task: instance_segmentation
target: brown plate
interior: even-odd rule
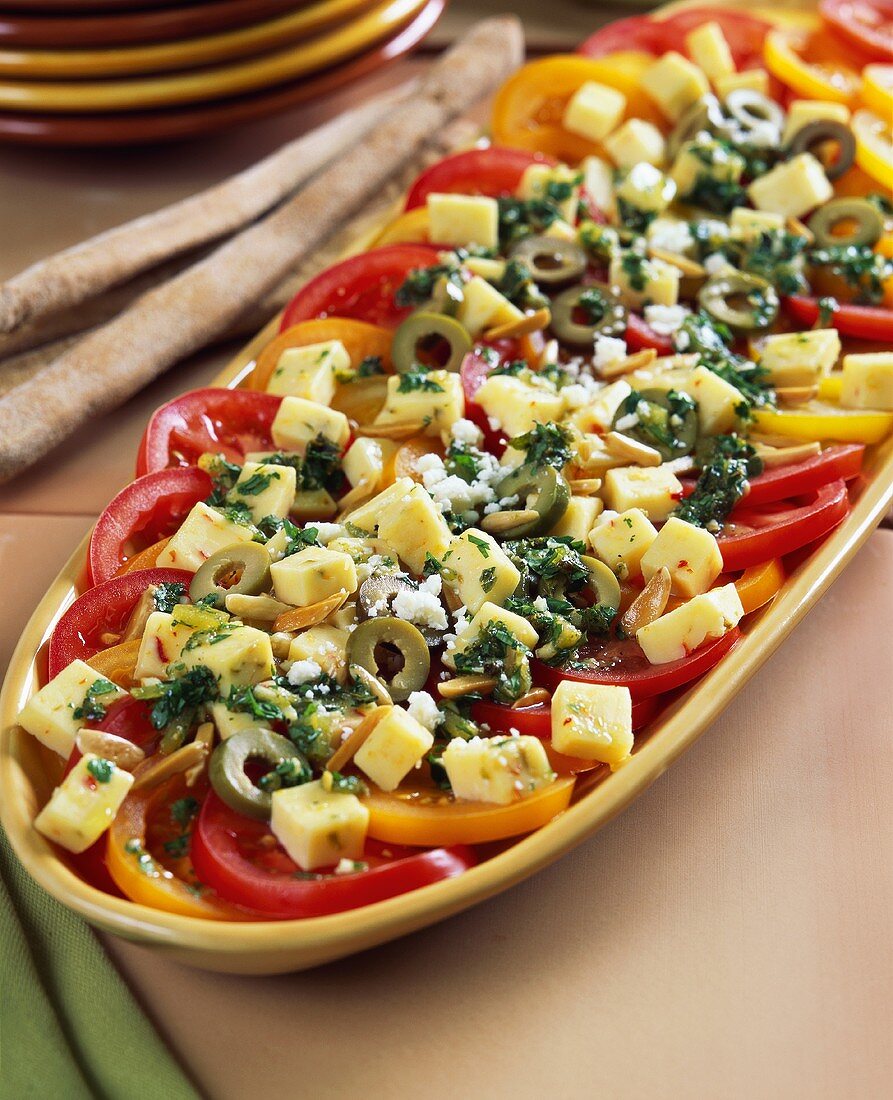
[[[105,146],[140,144],[185,139],[218,132],[276,114],[311,100],[321,98],[363,77],[412,50],[431,30],[444,10],[446,0],[430,0],[419,13],[391,38],[354,58],[307,78],[264,93],[221,101],[209,106],[167,111],[143,111],[111,116],[93,115],[64,115],[0,112],[0,141],[23,145],[56,146]]]
[[[305,6],[311,0],[211,0],[203,3],[153,11],[138,11],[104,15],[24,15],[5,11],[0,12],[0,43],[7,45],[42,47],[94,47],[165,42],[249,25]]]
[[[179,0],[6,0],[6,7],[17,12],[35,13],[42,12],[69,12],[75,9],[78,13],[89,12],[105,12],[111,10],[129,10],[151,8],[168,8],[182,6]]]

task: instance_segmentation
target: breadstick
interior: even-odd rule
[[[87,420],[115,408],[173,364],[209,342],[272,289],[336,229],[348,213],[368,202],[441,128],[500,83],[523,59],[523,35],[517,18],[501,17],[480,22],[433,66],[411,99],[395,108],[386,121],[341,156],[339,163],[322,171],[300,193],[257,224],[229,240],[201,262],[142,297],[116,319],[94,331],[32,379],[0,399],[0,481],[9,479],[35,462]]]

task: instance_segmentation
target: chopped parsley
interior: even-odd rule
[[[311,780],[313,776],[312,770],[301,757],[291,757],[281,761],[270,771],[261,776],[257,784],[261,790],[271,792],[275,790],[301,785]]]
[[[197,814],[199,809],[199,803],[195,798],[189,797],[186,797],[175,800],[170,807],[170,812],[171,820],[185,829]]]
[[[181,582],[161,582],[155,586],[153,593],[153,605],[155,610],[170,614],[177,605],[181,603],[186,596],[186,585]]]
[[[762,464],[753,448],[743,439],[735,435],[725,435],[712,438],[701,461],[701,472],[693,493],[678,504],[673,513],[675,517],[717,533],[736,504],[746,492],[748,479],[761,473]]]
[[[508,444],[512,449],[525,451],[525,464],[535,470],[551,465],[560,471],[573,458],[572,435],[568,428],[558,423],[536,423],[530,431],[511,440]]]
[[[395,304],[399,307],[410,307],[425,304],[432,296],[439,280],[443,278],[453,282],[458,286],[462,285],[462,274],[453,264],[437,264],[411,271],[395,294]]]
[[[284,720],[285,716],[282,708],[272,701],[258,698],[253,687],[244,685],[233,685],[225,701],[227,709],[236,713],[245,713],[263,721],[277,721]]]
[[[112,761],[102,758],[96,758],[89,761],[85,767],[88,772],[97,783],[106,784],[110,781],[112,776],[116,769],[116,765]]]
[[[116,685],[104,678],[99,678],[87,688],[82,704],[74,709],[72,715],[76,719],[97,722],[105,718],[107,711],[106,707],[100,700],[105,696],[119,691]]]
[[[476,547],[483,558],[489,558],[490,554],[490,548],[486,541],[470,534],[468,536],[468,541]]]
[[[497,199],[499,214],[499,241],[502,249],[532,234],[541,232],[561,218],[561,211],[555,202],[547,198],[523,200],[510,197],[501,197]]]
[[[368,794],[368,789],[366,785],[358,776],[352,775],[346,775],[336,772],[330,772],[331,780],[331,790],[338,793],[361,795]]]
[[[621,255],[621,268],[626,276],[631,289],[638,292],[643,292],[646,288],[648,283],[647,258],[639,252],[628,250]]]
[[[733,337],[727,326],[710,318],[703,310],[686,318],[682,326],[674,338],[674,347],[681,352],[699,352],[701,364],[711,370],[737,389],[742,394],[742,400],[735,411],[743,420],[749,417],[753,409],[774,404],[774,391],[768,381],[769,373],[764,367],[733,352],[729,347]]]
[[[485,569],[481,572],[480,579],[481,587],[484,593],[489,593],[492,589],[496,580],[496,567],[490,567]]]
[[[529,666],[529,648],[512,634],[503,622],[491,621],[485,625],[475,639],[463,650],[454,655],[455,670],[461,675],[477,674],[494,677],[498,682],[493,695],[497,702],[512,702],[531,689],[532,681]]]
[[[856,290],[856,300],[870,304],[877,304],[884,300],[884,283],[893,276],[893,260],[875,252],[869,246],[839,245],[810,251],[809,261],[812,265],[830,268],[831,272],[839,277]]]
[[[401,374],[397,389],[398,393],[405,394],[415,392],[443,393],[445,388],[429,375],[428,369],[423,369],[408,371]]]
[[[218,697],[218,687],[216,679],[212,671],[202,665],[184,672],[179,678],[132,689],[132,694],[137,699],[151,701],[150,722],[155,729],[162,730],[175,720],[192,716],[197,707]]]
[[[300,489],[307,491],[313,491],[322,489],[332,492],[338,491],[342,480],[341,449],[337,444],[320,433],[307,446],[299,472]]]
[[[362,359],[357,368],[354,377],[357,379],[367,378],[385,374],[382,360],[380,356],[367,356]]]
[[[256,496],[268,489],[274,480],[280,480],[281,476],[277,471],[264,469],[257,471],[243,482],[237,484],[233,491],[240,496]]]

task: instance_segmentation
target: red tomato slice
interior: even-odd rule
[[[655,349],[660,356],[673,354],[674,350],[672,339],[658,334],[641,318],[631,313],[628,317],[628,322],[625,337],[630,352],[634,352],[649,348]]]
[[[860,474],[865,448],[864,444],[847,444],[829,447],[820,454],[797,463],[768,470],[749,481],[749,492],[740,505],[748,509],[761,504],[777,501],[811,492],[831,481],[855,479]]]
[[[458,846],[421,851],[369,841],[363,859],[370,869],[345,876],[326,873],[304,875],[279,846],[269,846],[270,830],[265,823],[250,820],[234,812],[211,792],[202,807],[193,836],[191,851],[193,864],[200,880],[208,884],[224,899],[280,919],[320,916],[341,912],[386,899],[462,873],[477,862],[472,848]]]
[[[893,59],[893,4],[888,0],[822,0],[819,9],[822,18],[830,25],[831,29],[839,32],[855,46],[873,59],[881,61]]]
[[[830,317],[829,323],[842,334],[862,339],[886,342],[893,342],[893,310],[875,307],[846,304],[840,304]],[[803,327],[810,327],[817,322],[821,313],[817,299],[797,296],[783,298],[783,304],[791,316]]]
[[[514,729],[523,735],[531,735],[543,740],[551,740],[551,707],[543,705],[516,709],[487,700],[474,703],[471,709],[471,716],[475,721],[486,723],[492,732],[508,734]],[[633,730],[642,729],[656,713],[659,704],[655,696],[634,700],[632,710]]]
[[[582,42],[577,52],[591,58],[598,58],[622,51],[639,51],[657,56],[678,45],[669,42],[666,30],[663,24],[644,15],[630,17],[613,21],[596,31]]]
[[[179,582],[188,585],[194,575],[184,570],[157,568],[132,573],[113,578],[90,589],[70,606],[58,621],[49,642],[48,653],[48,675],[51,680],[76,659],[86,660],[113,643],[103,640],[103,634],[121,634],[133,608],[148,586],[154,584]]]
[[[845,481],[837,480],[822,486],[808,495],[804,503],[788,502],[751,508],[748,501],[734,510],[723,532],[718,538],[725,571],[733,572],[746,569],[769,559],[781,557],[824,536],[842,521],[850,509]]]
[[[88,565],[93,585],[109,580],[132,555],[174,533],[196,503],[207,498],[212,488],[211,478],[197,467],[190,466],[160,470],[139,478],[123,489],[112,501],[100,516],[92,533],[88,555]]]
[[[568,670],[555,668],[538,661],[532,663],[534,681],[552,691],[564,680],[624,686],[628,687],[635,703],[673,690],[697,678],[714,666],[732,647],[741,635],[737,627],[718,639],[706,643],[683,659],[660,665],[651,665],[635,639],[608,638],[602,641],[596,640],[580,650],[580,660],[588,660],[589,668]]]
[[[439,261],[437,250],[431,246],[419,244],[397,244],[380,247],[350,258],[325,270],[304,286],[286,307],[280,332],[302,321],[331,316],[356,319],[387,328],[395,328],[412,310],[395,305],[394,296],[411,271],[431,266]]]
[[[140,449],[137,466],[137,476],[171,467],[195,465],[202,453],[223,453],[229,460],[241,463],[248,452],[275,449],[270,433],[271,426],[282,400],[281,396],[246,390],[232,390],[224,388],[209,388],[191,391],[176,398],[157,409],[149,421]]]
[[[410,188],[405,209],[409,210],[426,204],[428,195],[432,193],[456,193],[494,197],[514,194],[526,169],[533,164],[555,164],[554,160],[543,155],[515,149],[492,146],[467,150],[442,159],[421,173]]]
[[[490,425],[488,417],[481,406],[476,403],[474,397],[493,368],[492,364],[475,350],[467,355],[460,369],[460,373],[465,399],[465,416],[477,425],[484,433],[484,448],[498,456],[505,450],[507,439],[500,431],[495,431]]]

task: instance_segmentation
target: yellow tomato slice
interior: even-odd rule
[[[119,644],[99,652],[88,659],[87,663],[102,676],[123,688],[128,689],[134,685],[134,679],[133,675],[141,644],[141,639],[137,638]]]
[[[870,64],[863,69],[862,78],[861,97],[867,107],[881,118],[888,118],[893,117],[893,65],[881,64]]]
[[[744,610],[748,614],[763,606],[776,595],[785,579],[784,567],[779,559],[772,559],[748,569],[734,582]],[[718,584],[725,583],[724,578],[719,578]]]
[[[287,350],[332,340],[340,340],[344,345],[353,364],[360,363],[364,357],[380,357],[386,370],[391,370],[390,352],[393,335],[391,331],[362,321],[344,318],[324,318],[300,322],[276,336],[262,351],[246,383],[249,389],[265,390],[282,354]]]
[[[807,441],[820,440],[847,442],[878,443],[893,427],[893,413],[867,410],[852,410],[844,409],[815,400],[802,408],[787,410],[757,410],[756,423],[759,430]]]
[[[795,92],[804,97],[850,104],[858,93],[860,86],[860,75],[843,62],[832,60],[807,60],[800,54],[809,49],[809,36],[774,28],[767,33],[764,45],[764,59],[770,72]]]
[[[867,110],[859,110],[854,114],[851,124],[856,140],[856,162],[865,172],[888,189],[893,189],[893,129],[890,122]]]
[[[372,247],[401,243],[428,243],[430,239],[429,234],[429,218],[427,206],[420,206],[402,213],[385,227],[374,241]]]
[[[388,794],[370,784],[371,794],[363,800],[370,812],[369,835],[381,841],[416,846],[437,846],[464,843],[484,843],[528,833],[547,823],[568,807],[574,787],[573,776],[560,779],[508,806],[456,801],[449,795],[430,787],[413,789],[403,788]]]

